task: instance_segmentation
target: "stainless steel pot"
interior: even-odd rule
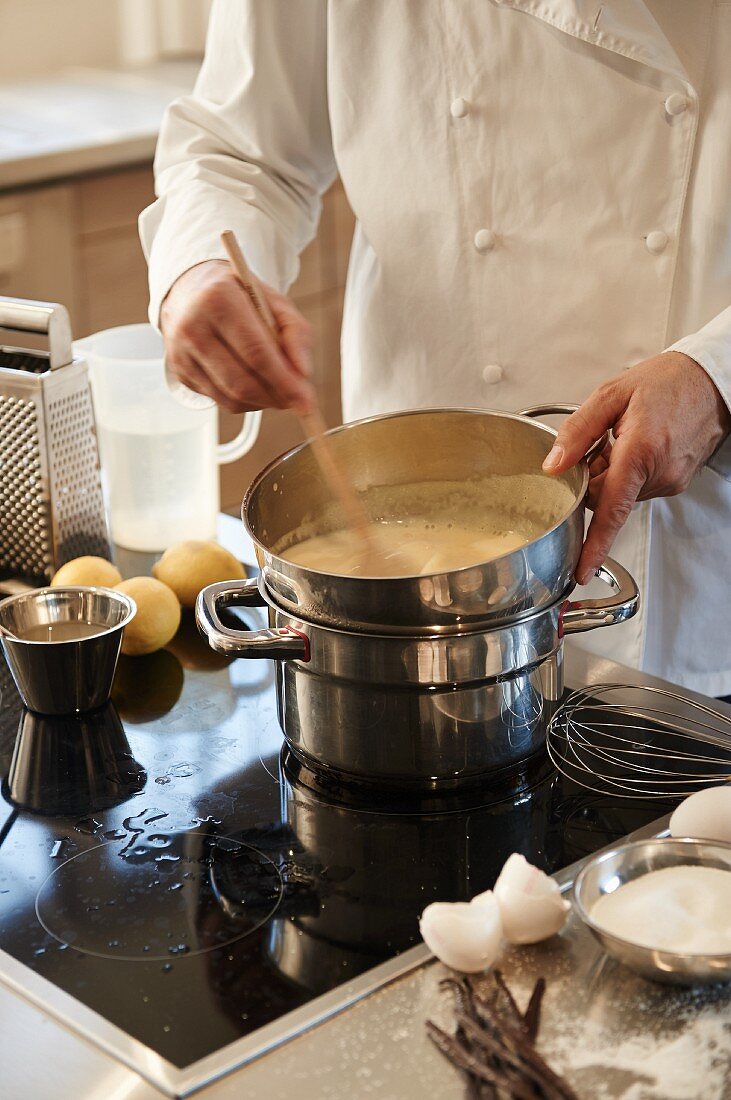
[[[586,460],[557,478],[543,474],[541,466],[555,439],[555,431],[532,417],[574,411],[577,406],[552,404],[513,414],[473,409],[438,409],[385,415],[350,423],[327,433],[336,461],[348,470],[359,492],[421,482],[474,482],[494,476],[515,478],[516,508],[544,532],[538,539],[502,557],[454,571],[424,576],[375,579],[329,575],[289,562],[280,550],[288,535],[320,513],[331,500],[331,492],[321,476],[310,445],[306,443],[277,459],[257,477],[245,495],[242,508],[244,522],[256,545],[265,586],[281,609],[308,621],[367,632],[408,634],[468,632],[489,619],[491,626],[551,606],[568,590],[578,561],[584,536],[584,500],[589,474]]]
[[[532,416],[573,411],[574,406],[541,406],[523,415],[471,410],[428,410],[371,418],[328,432],[336,460],[347,467],[360,491],[434,481],[458,486],[476,479],[496,494],[517,493],[510,506],[544,532],[529,544],[497,559],[441,574],[389,578],[335,577],[287,561],[287,536],[322,513],[330,498],[307,444],[277,460],[257,478],[243,500],[243,519],[256,544],[261,571],[259,581],[216,584],[200,593],[197,609],[198,624],[214,649],[232,656],[276,659],[280,721],[291,750],[308,766],[335,772],[345,780],[364,780],[421,790],[450,788],[514,766],[544,747],[546,729],[562,692],[562,635],[618,622],[635,614],[639,594],[632,578],[618,564],[608,561],[598,574],[616,590],[608,599],[567,603],[584,535],[583,504],[589,474],[586,460],[558,479],[545,476],[540,467],[556,435]],[[228,606],[268,606],[269,628],[252,632],[228,628],[220,622],[219,609]]]
[[[231,656],[276,659],[280,723],[291,749],[309,767],[337,772],[345,781],[365,781],[431,790],[450,789],[514,766],[544,747],[546,729],[563,691],[563,635],[621,622],[635,614],[640,597],[632,577],[617,563],[608,561],[597,574],[614,588],[614,594],[606,599],[571,602],[564,598],[511,623],[484,626],[469,633],[402,635],[339,629],[306,621],[280,606],[262,574],[257,580],[222,582],[202,590],[195,613],[200,627],[213,649]],[[257,630],[240,630],[225,626],[219,617],[222,607],[268,607],[269,627]]]

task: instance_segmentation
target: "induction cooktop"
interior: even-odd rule
[[[110,705],[79,719],[47,719],[24,712],[5,666],[0,666],[0,758],[4,818],[0,820],[0,977],[175,1097],[189,1093],[349,1004],[414,965],[412,948],[419,943],[418,916],[429,901],[465,899],[491,887],[507,855],[516,850],[551,873],[658,817],[664,807],[589,794],[557,775],[545,758],[463,800],[384,802],[376,791],[336,792],[296,763],[282,747],[271,662],[230,661],[209,650],[188,614],[170,647],[147,658],[121,658]]]

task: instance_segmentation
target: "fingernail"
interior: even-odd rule
[[[564,454],[564,448],[556,443],[546,457],[543,463],[543,470],[556,468],[562,461]]]

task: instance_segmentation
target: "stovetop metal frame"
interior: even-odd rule
[[[423,943],[415,947],[273,1021],[269,1024],[186,1067],[179,1068],[61,989],[0,949],[0,982],[11,990],[136,1072],[154,1086],[175,1100],[189,1096],[220,1078],[314,1027],[416,968],[432,957]]]

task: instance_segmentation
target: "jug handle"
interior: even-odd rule
[[[210,647],[217,652],[235,657],[309,661],[310,657],[309,639],[305,634],[290,627],[260,629],[252,631],[230,629],[221,622],[218,612],[220,607],[260,607],[267,606],[259,590],[257,578],[247,580],[225,581],[210,585],[201,591],[197,599],[195,612],[198,628],[207,640]]]
[[[574,404],[555,403],[539,405],[520,411],[517,415],[535,419],[547,415],[570,415],[578,411],[581,406]],[[603,434],[601,438],[590,447],[583,457],[585,461],[589,464],[602,453],[609,440],[609,431]]]
[[[241,428],[237,435],[230,441],[217,446],[217,461],[219,465],[228,464],[237,460],[247,454],[256,443],[260,429],[262,414],[261,409],[245,413]]]

